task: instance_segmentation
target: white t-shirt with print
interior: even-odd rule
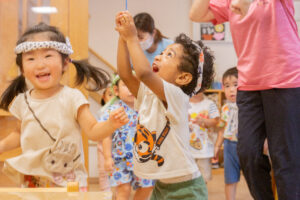
[[[224,138],[233,141],[237,141],[238,129],[238,108],[236,103],[228,102],[222,107],[221,112],[221,120],[225,122],[224,134]]]
[[[195,174],[198,173],[198,168],[190,152],[189,147],[188,111],[189,97],[178,87],[165,81],[163,81],[165,95],[168,106],[167,110],[162,101],[147,87],[141,82],[140,85],[135,106],[139,113],[139,123],[144,126],[145,129],[137,129],[134,145],[134,171],[137,176],[148,179],[168,179]],[[160,136],[167,123],[166,116],[170,122],[170,129],[168,134],[163,141]],[[140,133],[140,137],[136,136]],[[160,143],[160,147],[156,145]]]
[[[14,100],[9,110],[17,118],[21,121],[21,134],[20,138],[22,153],[21,155],[6,160],[3,171],[18,184],[23,184],[24,175],[30,175],[39,177],[43,177],[53,182],[57,185],[63,186],[67,186],[67,182],[71,179],[78,182],[80,187],[87,187],[87,173],[84,164],[84,156],[83,152],[81,131],[77,121],[77,114],[80,107],[85,104],[89,104],[87,100],[79,90],[64,86],[58,93],[51,97],[44,99],[35,99],[30,96],[30,91],[26,92],[28,103],[41,123],[56,141],[54,142],[41,127],[33,115],[25,101],[24,93],[19,94]]]
[[[190,147],[192,154],[194,158],[209,158],[213,157],[214,153],[214,145],[213,141],[212,136],[213,133],[211,129],[208,129],[200,126],[196,124],[194,124],[190,121],[189,125],[190,129]],[[199,115],[204,118],[211,119],[215,118],[220,117],[220,114],[218,109],[216,105],[213,101],[208,99],[205,96],[204,99],[200,102],[195,103],[191,102],[190,103],[189,113],[190,119],[194,119]]]

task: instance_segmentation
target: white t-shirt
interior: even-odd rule
[[[46,178],[58,185],[62,186],[66,186],[68,181],[78,181],[81,188],[87,186],[87,174],[84,165],[84,157],[82,145],[82,138],[80,128],[77,122],[77,112],[80,106],[89,103],[79,90],[64,86],[59,92],[50,98],[42,99],[35,99],[30,96],[30,91],[26,92],[28,103],[41,123],[56,141],[54,142],[41,127],[33,115],[25,101],[24,93],[19,94],[14,100],[10,108],[10,112],[21,121],[21,135],[20,140],[21,144],[22,154],[18,156],[5,161],[4,172],[15,181],[19,184],[23,183],[24,174]]]
[[[221,120],[226,123],[225,124],[224,134],[224,138],[233,141],[237,141],[238,129],[238,108],[236,103],[228,102],[222,107],[221,112]],[[221,128],[223,124],[221,122]]]
[[[135,106],[139,113],[139,124],[145,127],[140,129],[138,124],[137,128],[137,132],[135,136],[134,147],[134,171],[137,176],[148,179],[168,179],[195,174],[198,170],[197,166],[190,152],[189,147],[188,111],[189,97],[178,87],[167,82],[163,81],[165,95],[168,106],[167,110],[161,100],[147,87],[141,82]],[[167,135],[161,134],[166,127],[167,121],[166,116],[169,120],[169,131]],[[164,135],[164,140],[161,136]]]
[[[205,128],[202,127],[196,124],[194,124],[190,121],[189,125],[190,127],[190,147],[192,154],[194,158],[209,158],[213,157],[214,153],[214,146],[211,134],[213,134],[212,130]],[[200,102],[194,103],[190,102],[189,115],[191,119],[193,119],[200,115],[201,117],[209,119],[220,117],[220,114],[218,109],[216,105],[213,101],[208,99],[205,96],[204,99]]]

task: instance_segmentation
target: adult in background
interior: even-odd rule
[[[293,0],[195,0],[190,10],[190,20],[201,22],[211,22],[217,24],[229,21],[233,42],[238,59],[238,85],[237,104],[239,109],[238,140],[237,148],[242,169],[252,195],[257,200],[274,200],[271,187],[270,166],[267,156],[263,155],[262,151],[265,138],[267,138],[278,191],[279,200],[300,199],[300,102],[300,41],[294,15],[294,7]]]
[[[146,56],[151,65],[153,63],[155,56],[159,55],[167,46],[173,43],[173,41],[169,39],[166,38],[155,26],[154,20],[151,15],[145,12],[143,12],[134,16],[134,22],[137,29],[138,34],[138,38],[140,42],[141,48],[143,49]]]

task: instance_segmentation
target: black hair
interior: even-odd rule
[[[75,67],[77,72],[76,79],[76,85],[82,84],[85,79],[92,82],[94,88],[87,88],[88,90],[95,91],[99,90],[106,87],[110,80],[109,74],[105,71],[99,68],[93,66],[88,63],[87,60],[71,60]],[[25,78],[23,75],[22,53],[16,55],[16,63],[20,69],[21,73],[18,77],[15,78],[9,86],[4,92],[1,97],[0,108],[7,110],[14,97],[21,93],[25,92],[27,89]],[[26,30],[17,42],[17,45],[24,42],[29,40],[31,38],[36,34],[40,33],[44,33],[48,36],[50,41],[55,41],[59,42],[66,43],[65,37],[59,29],[53,26],[50,26],[44,23],[40,23]],[[66,58],[67,60],[68,55],[61,53],[62,59],[63,64]]]
[[[233,76],[237,78],[238,78],[238,72],[237,67],[233,67],[231,68],[230,68],[224,72],[222,79],[223,84],[224,82],[224,80],[228,77]]]
[[[141,12],[143,13],[138,13],[138,14],[134,16],[134,22],[137,29],[143,31],[143,32],[147,32],[151,34],[153,34],[154,30],[156,30],[156,34],[154,40],[154,42],[155,44],[159,42],[164,38],[166,38],[159,30],[155,28],[155,25],[154,20],[151,15],[145,12]]]
[[[214,72],[214,57],[212,53],[209,48],[204,45],[202,41],[193,41],[183,33],[176,37],[175,42],[183,46],[183,56],[179,65],[178,68],[180,71],[187,72],[191,73],[193,77],[192,81],[188,84],[180,87],[184,93],[191,96],[191,95],[199,93],[204,91],[210,87],[213,81],[215,73]],[[202,76],[202,81],[201,90],[195,91],[196,86],[199,75],[200,75],[198,71],[199,59],[200,54],[198,45],[200,46],[203,52],[204,56],[204,60]]]

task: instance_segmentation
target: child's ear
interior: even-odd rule
[[[181,72],[180,75],[178,75],[175,81],[176,84],[180,86],[187,85],[192,81],[193,77],[191,73],[187,72]]]
[[[63,69],[62,67],[63,73],[67,70],[68,66],[68,65],[71,61],[70,62],[70,58],[65,58],[64,62],[63,63]]]
[[[115,96],[119,96],[119,90],[117,86],[115,84],[112,88],[113,93]]]

